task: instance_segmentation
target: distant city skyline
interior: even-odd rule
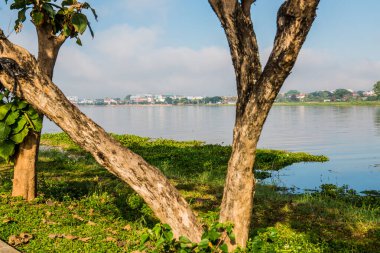
[[[76,46],[75,41],[67,41],[61,50],[55,70],[54,81],[66,95],[76,94],[80,96],[100,97],[107,93],[110,97],[116,97],[120,94],[142,94],[146,93],[167,94],[180,94],[212,96],[213,94],[236,95],[235,79],[227,42],[221,27],[207,0],[195,1],[157,0],[153,1],[143,0],[101,1],[95,0],[89,2],[96,8],[99,15],[99,23],[90,18],[96,37],[92,40],[88,33],[83,36],[83,47]],[[283,91],[294,89],[310,92],[316,90],[330,90],[343,87],[348,87],[354,90],[368,90],[380,77],[380,52],[378,44],[380,40],[378,13],[380,0],[367,0],[365,4],[354,0],[344,1],[322,1],[318,10],[318,15],[291,75],[284,84]],[[271,50],[276,28],[276,13],[283,0],[257,0],[252,9],[252,15],[261,53],[261,60],[264,64]],[[23,31],[17,35],[13,33],[10,37],[11,41],[20,44],[36,54],[37,43],[36,33],[30,22],[26,22]],[[10,9],[3,0],[0,4],[0,26],[8,35],[18,14]]]

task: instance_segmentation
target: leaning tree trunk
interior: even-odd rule
[[[168,179],[155,167],[149,164],[141,157],[120,144],[107,134],[104,130],[85,115],[75,106],[69,102],[65,96],[38,65],[33,56],[24,49],[9,42],[0,29],[0,82],[7,88],[14,92],[17,96],[21,97],[54,122],[70,136],[72,140],[85,150],[91,153],[97,162],[113,174],[130,185],[146,202],[161,222],[169,224],[172,228],[174,234],[177,238],[182,235],[195,242],[201,241],[202,227],[186,201],[170,183]],[[14,82],[18,83],[17,90],[13,91]]]
[[[265,121],[275,98],[294,65],[299,52],[315,18],[319,0],[286,0],[279,9],[277,17],[277,31],[272,52],[264,69],[261,67],[257,42],[251,18],[250,9],[255,0],[208,0],[211,6],[222,24],[229,44],[233,65],[235,70],[238,96],[233,140],[232,153],[228,165],[228,169],[221,208],[220,222],[229,222],[233,224],[236,242],[229,242],[231,248],[235,248],[237,245],[245,247],[248,238],[252,213],[255,184],[253,169],[258,141]]]
[[[18,148],[15,155],[14,174],[12,192],[12,196],[20,196],[29,201],[33,200],[37,194],[37,175],[36,164],[38,159],[38,155],[41,132],[30,130],[28,134]],[[65,36],[54,36],[51,34],[52,28],[50,25],[44,25],[36,28],[38,36],[38,63],[42,71],[52,80],[54,68],[60,47],[65,40]],[[38,117],[44,118],[41,113]]]

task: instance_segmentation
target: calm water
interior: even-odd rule
[[[330,161],[326,163],[303,163],[292,165],[281,171],[272,179],[283,186],[313,189],[317,187],[322,183],[331,183],[341,185],[346,184],[358,190],[373,189],[380,190],[380,107],[331,107],[275,106],[271,111],[263,131],[259,145],[260,148],[266,148],[308,152],[314,154],[322,154],[329,157]],[[221,144],[232,144],[232,133],[235,111],[235,106],[170,106],[166,107],[142,106],[110,106],[104,107],[84,106],[79,108],[107,131],[122,134],[126,133],[155,138],[169,138],[179,140],[202,140],[208,143]],[[44,132],[57,132],[61,130],[51,122],[45,120]]]

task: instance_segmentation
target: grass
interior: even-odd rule
[[[158,222],[151,211],[137,195],[124,183],[99,166],[90,155],[80,149],[64,134],[43,134],[42,144],[48,146],[41,151],[38,166],[38,182],[39,196],[34,202],[27,203],[20,199],[10,197],[12,173],[9,169],[0,171],[0,237],[4,241],[24,233],[33,237],[15,247],[24,252],[130,252],[138,250],[141,234]],[[277,192],[275,186],[258,185],[256,190],[254,214],[249,245],[250,252],[316,252],[377,252],[380,247],[380,203],[377,191],[368,192],[366,196],[359,195],[347,188],[340,188],[330,185],[325,185],[316,193],[298,195]],[[112,135],[117,139],[163,171],[189,202],[203,223],[210,224],[218,219],[218,210],[222,196],[226,166],[231,149],[227,146],[213,145],[205,145],[198,141],[182,142],[161,139],[153,140],[136,136]],[[257,155],[256,169],[265,172],[279,169],[294,162],[311,161],[326,161],[327,157],[310,155],[303,153],[290,153],[282,151],[260,150]]]

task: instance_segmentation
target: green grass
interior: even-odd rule
[[[27,243],[19,244],[17,248],[25,252],[131,252],[139,248],[140,235],[148,228],[152,228],[158,221],[140,197],[135,194],[127,185],[98,165],[91,156],[79,148],[64,134],[48,134],[43,136],[41,144],[60,148],[46,148],[41,152],[38,164],[38,182],[39,196],[33,203],[27,203],[20,199],[10,197],[12,173],[9,169],[0,170],[0,238],[6,242],[11,235],[30,234],[34,237]],[[372,192],[367,196],[359,196],[355,192],[329,185],[325,186],[317,193],[297,195],[277,192],[276,187],[257,185],[249,248],[258,252],[376,252],[380,245],[380,202],[376,192]],[[209,224],[217,220],[218,210],[222,196],[226,166],[231,150],[229,146],[207,145],[197,141],[181,142],[161,139],[153,140],[136,136],[122,135],[112,135],[117,139],[164,172],[192,206],[203,223]],[[271,169],[277,170],[294,162],[311,161],[326,161],[327,157],[310,155],[303,153],[290,153],[282,151],[258,150],[256,168],[265,172]]]

